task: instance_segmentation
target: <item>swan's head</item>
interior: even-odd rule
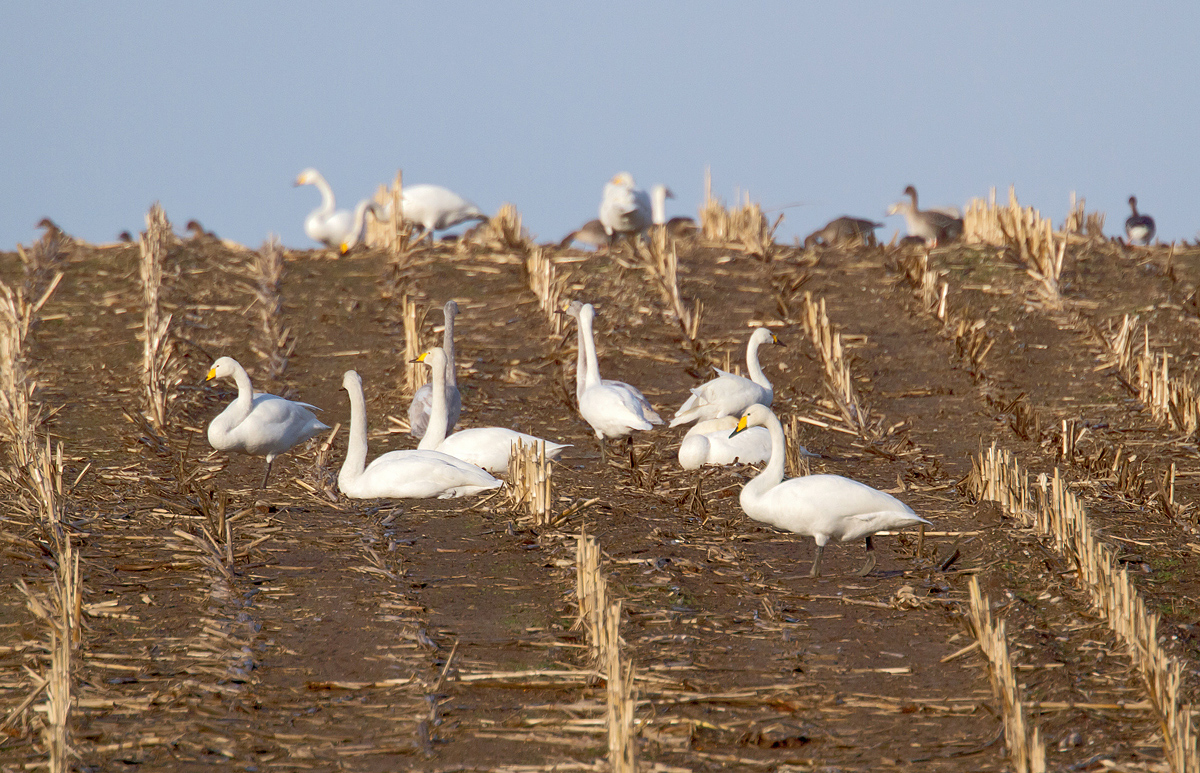
[[[435,347],[423,353],[413,362],[421,362],[427,365],[435,371],[444,371],[447,359],[444,350],[439,347]]]
[[[617,186],[626,187],[631,189],[635,187],[634,179],[630,173],[626,172],[620,172],[611,179],[610,184]]]
[[[769,407],[759,404],[754,404],[749,407],[740,418],[734,430],[730,435],[731,438],[735,436],[749,427],[756,426],[766,426],[769,417],[773,415]]]
[[[583,302],[576,299],[571,301],[565,310],[561,312],[578,320],[582,309],[584,305]]]
[[[232,377],[240,367],[238,363],[232,358],[227,356],[223,356],[214,361],[207,373],[205,381],[210,381],[214,379],[221,378]]]
[[[577,319],[590,325],[593,321],[595,316],[595,310],[593,305],[589,303],[584,303],[580,308]]]
[[[348,391],[362,391],[362,380],[360,375],[354,370],[349,370],[344,373],[342,387]]]
[[[320,174],[313,168],[307,168],[298,175],[295,181],[294,185],[297,186],[308,184],[315,184],[316,180],[320,178]]]
[[[750,340],[751,346],[759,346],[763,344],[768,343],[784,346],[783,342],[771,331],[763,326],[755,329]]]
[[[444,305],[443,310],[445,319],[448,320],[453,319],[459,312],[458,304],[453,300],[449,300]]]

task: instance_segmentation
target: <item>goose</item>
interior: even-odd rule
[[[314,406],[262,393],[255,393],[246,370],[234,358],[223,356],[214,361],[207,373],[205,382],[220,378],[233,377],[238,389],[238,397],[208,424],[207,437],[211,446],[218,451],[229,451],[265,457],[266,465],[260,488],[265,488],[274,459],[291,448],[330,428],[317,419],[311,410],[318,410]]]
[[[656,225],[665,226],[668,233],[674,236],[681,236],[692,233],[697,229],[693,218],[680,216],[667,219],[665,212],[665,205],[666,199],[675,199],[674,193],[668,186],[657,184],[651,187],[650,195],[652,216],[652,223]]]
[[[873,246],[876,242],[874,230],[885,225],[876,221],[846,216],[842,216],[831,221],[824,226],[805,237],[804,244],[806,250],[819,243],[828,246],[859,241]]]
[[[754,464],[767,461],[770,457],[771,448],[769,431],[763,427],[752,427],[734,436],[730,434],[737,426],[739,417],[728,415],[697,422],[687,433],[681,443],[678,453],[678,461],[684,470],[694,470],[704,466],[722,466],[734,464]]]
[[[344,373],[343,387],[349,394],[351,409],[350,434],[346,457],[338,477],[339,490],[347,497],[357,499],[380,498],[452,498],[471,495],[499,487],[503,483],[483,469],[441,452],[430,450],[408,450],[392,451],[381,455],[364,468],[367,452],[367,434],[365,400],[361,378],[356,371],[351,370]]]
[[[879,531],[931,523],[913,513],[912,509],[891,495],[845,477],[827,474],[811,475],[784,480],[784,462],[786,443],[782,426],[769,407],[756,404],[749,407],[739,420],[731,438],[751,427],[765,426],[770,433],[771,451],[768,464],[758,475],[745,484],[739,498],[742,509],[750,518],[796,534],[812,536],[816,544],[816,552],[809,577],[818,577],[824,547],[830,538],[837,538],[843,542],[866,537],[867,561],[857,574],[865,577],[877,564],[871,536]]]
[[[919,209],[917,193],[914,186],[908,185],[903,193],[911,197],[911,202],[897,202],[888,209],[888,215],[901,214],[905,217],[909,233],[922,238],[928,243],[935,245],[941,242],[953,242],[962,235],[963,227],[962,219],[940,211]]]
[[[1144,246],[1149,245],[1156,232],[1155,221],[1151,216],[1139,213],[1137,207],[1137,200],[1135,196],[1131,196],[1128,201],[1133,214],[1125,221],[1125,230],[1130,243],[1140,242]]]
[[[579,241],[585,244],[595,247],[607,246],[611,244],[612,238],[598,219],[592,219],[575,231],[568,234],[559,244],[560,249],[567,249],[573,241]]]
[[[297,186],[310,184],[316,186],[322,197],[322,203],[306,217],[304,223],[305,233],[312,239],[332,248],[336,249],[353,236],[356,221],[355,214],[347,210],[338,210],[332,189],[322,175],[315,168],[307,168],[300,173],[293,184]],[[365,199],[357,207],[362,207],[370,201]]]
[[[366,237],[366,212],[371,212],[379,221],[385,217],[385,209],[373,200],[365,199],[358,203],[355,210],[351,228],[348,234],[339,245],[340,253],[344,255],[359,244]]]
[[[440,348],[433,348],[419,356],[416,361],[426,363],[432,371],[432,404],[429,428],[422,438],[417,450],[436,450],[480,467],[492,473],[508,471],[512,447],[521,442],[528,446],[545,443],[546,459],[556,460],[567,446],[524,433],[501,427],[486,427],[465,429],[447,436],[445,373],[447,360],[445,352]]]
[[[650,201],[645,191],[636,189],[633,177],[627,172],[621,172],[614,176],[605,186],[602,201],[599,208],[599,220],[608,236],[633,236],[645,230],[652,222],[652,209]]]
[[[470,220],[487,220],[488,216],[481,212],[476,205],[443,186],[429,184],[420,184],[402,188],[401,195],[401,213],[404,220],[418,224],[428,236],[432,245],[435,230],[444,230]]]
[[[443,350],[446,358],[444,383],[447,408],[447,424],[445,430],[446,434],[451,433],[459,420],[462,406],[461,395],[457,385],[454,361],[455,352],[454,341],[454,321],[459,309],[456,301],[450,300],[443,307],[444,317]],[[418,439],[423,438],[427,431],[432,405],[432,383],[426,383],[419,388],[414,395],[408,410],[410,426],[410,434]]]
[[[607,460],[606,438],[617,438],[629,436],[634,430],[649,430],[663,421],[644,399],[638,400],[639,391],[623,382],[605,382],[600,377],[594,338],[593,322],[595,313],[593,304],[582,304],[578,319],[583,335],[584,351],[580,356],[586,356],[587,368],[583,391],[578,398],[580,414],[594,430],[600,444],[603,458]]]
[[[576,393],[577,403],[582,394],[586,384],[588,368],[583,326],[579,322],[580,313],[584,304],[578,300],[572,300],[567,309],[563,313],[574,318],[577,323],[577,346]],[[638,403],[642,405],[643,409],[657,416],[649,402],[640,390],[633,386],[624,382],[608,379],[601,379],[602,384],[627,391]],[[657,423],[661,423],[660,417]]]
[[[728,415],[740,416],[750,405],[757,403],[770,406],[773,400],[773,387],[762,370],[758,357],[758,348],[767,342],[783,346],[776,335],[766,328],[761,327],[756,329],[750,338],[746,355],[750,379],[715,368],[718,377],[692,389],[692,394],[677,411],[669,426],[674,427],[700,419],[710,419]]]

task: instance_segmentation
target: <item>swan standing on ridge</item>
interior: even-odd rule
[[[704,466],[722,466],[736,464],[754,464],[767,461],[771,453],[770,433],[763,427],[751,427],[735,435],[731,435],[739,421],[738,417],[730,415],[701,421],[690,429],[683,439],[678,452],[678,460],[684,470],[694,470]]]
[[[582,394],[586,384],[588,370],[585,339],[583,325],[579,322],[580,314],[584,304],[578,300],[572,300],[566,310],[561,312],[575,319],[577,324],[577,356],[576,379],[576,392],[577,404]],[[661,420],[641,391],[629,384],[620,381],[608,379],[601,379],[601,384],[627,391],[642,407],[643,412],[654,415],[659,420],[651,423],[661,423]]]
[[[465,496],[500,487],[502,483],[483,469],[441,452],[424,450],[405,450],[388,452],[378,457],[364,468],[367,452],[366,409],[361,377],[352,369],[344,374],[343,388],[348,392],[351,406],[350,434],[346,457],[338,477],[339,490],[347,497],[358,499],[381,498],[451,498]]]
[[[320,173],[312,168],[306,168],[296,179],[294,186],[310,184],[316,186],[321,193],[322,203],[306,217],[304,223],[305,232],[311,239],[322,243],[331,248],[339,249],[342,244],[352,239],[356,244],[362,237],[361,231],[366,219],[346,210],[337,210],[334,195],[330,186]],[[364,210],[370,205],[370,200],[362,200],[356,209]]]
[[[652,224],[664,226],[671,235],[678,237],[696,230],[694,218],[678,216],[667,219],[665,207],[666,199],[674,199],[675,195],[668,186],[657,184],[651,187],[650,193],[652,217]]]
[[[622,382],[605,383],[600,377],[594,338],[593,322],[595,313],[592,304],[584,304],[580,309],[578,318],[583,334],[584,352],[579,356],[586,356],[587,366],[584,388],[578,399],[580,414],[593,429],[600,442],[603,458],[607,462],[606,438],[617,438],[629,436],[634,430],[651,430],[655,424],[662,424],[662,419],[648,404],[638,400],[633,393],[641,394],[636,389]]]
[[[816,544],[816,553],[809,577],[818,577],[824,547],[830,538],[846,541],[866,537],[867,561],[858,574],[865,577],[877,564],[871,536],[879,531],[931,523],[893,496],[842,476],[824,474],[812,475],[784,480],[784,462],[786,443],[782,426],[768,407],[756,404],[749,407],[738,423],[731,438],[749,427],[765,426],[770,433],[771,453],[767,466],[744,486],[739,499],[742,509],[751,518],[797,534],[812,536]]]
[[[503,427],[469,428],[446,436],[447,412],[445,393],[446,354],[441,348],[432,348],[415,360],[429,365],[432,372],[432,403],[429,428],[418,446],[418,450],[436,450],[480,467],[492,473],[507,472],[512,449],[519,441],[528,446],[544,443],[547,460],[557,459],[567,446]]]
[[[599,219],[606,232],[610,237],[623,235],[636,236],[652,224],[652,209],[650,200],[645,191],[636,189],[633,177],[628,172],[621,172],[614,176],[604,189],[602,201],[599,208]]]
[[[747,347],[747,364],[750,379],[715,368],[719,376],[691,390],[692,394],[679,409],[670,423],[672,428],[692,421],[717,418],[728,415],[739,416],[751,405],[757,403],[770,406],[773,400],[773,387],[761,368],[758,357],[758,349],[762,344],[771,343],[782,346],[782,342],[769,329],[760,327],[753,332]]]
[[[444,434],[451,433],[459,420],[462,406],[461,394],[457,386],[454,359],[455,354],[454,337],[454,321],[459,309],[455,301],[451,300],[446,302],[443,308],[444,316],[443,350],[446,358],[445,371],[445,395],[447,407],[447,421]],[[426,434],[432,407],[432,383],[426,383],[419,388],[414,395],[408,410],[411,436],[421,439]]]
[[[1130,243],[1140,242],[1144,246],[1149,245],[1156,232],[1156,225],[1154,220],[1151,216],[1139,213],[1137,207],[1137,200],[1134,195],[1128,199],[1132,212],[1131,216],[1125,221],[1125,230]]]
[[[434,238],[434,231],[446,229],[470,220],[487,220],[488,216],[481,212],[477,206],[445,187],[428,184],[420,184],[401,188],[401,214],[403,219],[421,226],[423,232],[428,234],[431,246]]]
[[[265,488],[274,459],[291,448],[310,439],[329,427],[317,419],[312,412],[313,406],[267,394],[254,392],[249,376],[243,367],[231,357],[224,356],[217,359],[208,370],[205,381],[232,376],[238,388],[238,396],[228,407],[210,422],[207,432],[208,442],[218,451],[230,451],[265,457],[266,465],[260,488]]]
[[[955,241],[962,235],[964,224],[961,218],[936,210],[919,210],[918,199],[915,187],[909,184],[903,193],[911,197],[911,203],[900,201],[888,208],[888,215],[902,214],[905,218],[909,234],[924,239],[927,243],[935,246],[939,243],[946,243]]]
[[[340,253],[344,255],[359,244],[366,237],[366,212],[371,212],[377,220],[382,220],[385,216],[385,209],[375,202],[364,198],[356,207],[353,217],[353,221],[350,233],[339,245]]]

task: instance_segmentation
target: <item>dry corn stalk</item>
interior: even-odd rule
[[[802,322],[822,362],[826,386],[847,425],[865,438],[878,437],[878,427],[871,423],[859,400],[842,346],[840,333],[833,329],[826,313],[824,298],[814,304],[811,292],[805,292]]]
[[[295,349],[296,340],[290,328],[283,324],[283,302],[280,290],[284,271],[283,251],[277,238],[272,236],[261,249],[253,253],[249,268],[255,294],[260,323],[261,341],[251,344],[251,349],[266,363],[265,376],[269,379],[280,379],[287,368],[288,359]]]
[[[40,422],[38,409],[33,405],[33,393],[36,387],[36,382],[27,362],[25,346],[38,314],[63,277],[59,272],[35,301],[31,301],[23,287],[15,290],[0,281],[0,436],[7,440],[10,450],[10,460],[19,471],[25,469],[31,462],[36,444],[35,431]]]
[[[638,760],[635,724],[636,695],[634,691],[634,669],[631,663],[623,659],[619,632],[622,603],[618,600],[605,607],[603,613],[602,633],[604,641],[601,649],[604,654],[604,666],[606,681],[606,714],[608,731],[609,767],[613,773],[636,773]]]
[[[809,475],[811,471],[808,457],[803,448],[797,441],[800,436],[800,429],[801,423],[795,415],[789,417],[786,434],[791,441],[786,443],[785,464],[787,475],[791,477],[800,477]]]
[[[488,220],[485,232],[485,238],[488,245],[498,250],[515,250],[524,251],[529,250],[532,245],[530,236],[527,230],[523,228],[521,217],[515,206],[509,203],[504,203],[493,217]]]
[[[170,408],[176,397],[175,389],[182,380],[183,366],[176,359],[174,342],[171,332],[171,315],[162,313],[161,305],[162,271],[169,243],[173,236],[170,225],[161,206],[155,203],[147,215],[147,229],[140,238],[141,253],[140,270],[144,302],[142,383],[146,415],[155,431],[162,432],[166,427]]]
[[[556,262],[539,246],[533,246],[527,253],[525,265],[528,284],[538,299],[539,307],[546,316],[555,334],[561,334],[563,326],[563,315],[559,312],[562,307],[561,298],[567,284],[567,278],[558,275]]]
[[[600,549],[597,540],[593,537],[588,537],[582,529],[577,539],[576,570],[576,595],[580,613],[574,627],[583,626],[587,634],[593,660],[598,663],[602,662],[603,628],[602,612],[607,606],[607,583],[600,570]]]
[[[515,507],[522,508],[534,517],[536,525],[543,526],[551,524],[551,507],[552,499],[551,472],[552,468],[546,457],[546,445],[544,440],[529,444],[519,440],[511,448],[509,464],[509,496]]]
[[[664,301],[670,308],[692,352],[698,356],[701,348],[698,332],[702,307],[699,300],[694,300],[690,309],[683,301],[680,292],[678,278],[678,258],[674,240],[669,243],[666,228],[657,228],[652,232],[647,242],[634,241],[634,249],[645,269],[654,279]]]
[[[1104,348],[1105,365],[1116,368],[1123,381],[1137,392],[1138,398],[1150,411],[1154,420],[1174,430],[1193,436],[1200,428],[1200,387],[1187,375],[1171,376],[1170,355],[1167,351],[1154,353],[1150,347],[1148,326],[1143,324],[1140,337],[1136,331],[1138,320],[1136,316],[1124,315],[1119,326],[1102,331],[1094,331],[1093,336]]]
[[[1019,773],[1045,773],[1045,748],[1038,728],[1029,729],[1020,690],[1015,680],[1007,643],[1004,620],[993,622],[989,602],[981,593],[977,575],[970,577],[970,619],[972,631],[989,665],[989,674],[994,693],[1001,699],[1007,742],[1014,769]]]
[[[745,193],[743,204],[732,209],[728,209],[712,195],[711,171],[705,170],[705,202],[699,212],[701,232],[706,240],[720,246],[738,250],[768,262],[773,256],[777,247],[772,237],[784,218],[782,214],[770,225],[759,204],[750,202],[749,193]]]
[[[402,306],[401,310],[405,335],[405,351],[404,360],[406,364],[405,392],[410,396],[415,394],[417,390],[427,382],[429,370],[424,364],[415,361],[424,351],[421,345],[420,328],[425,316],[424,312],[420,311],[417,302],[406,293],[402,300]]]

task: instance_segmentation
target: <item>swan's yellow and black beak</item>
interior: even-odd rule
[[[216,377],[216,368],[210,368],[205,378],[206,382],[211,380]]]
[[[426,359],[430,353],[429,351],[423,353],[418,357],[409,362],[415,363],[419,362],[423,363],[426,362]]]
[[[347,242],[342,242],[340,245],[340,253],[343,255],[347,254],[350,248]]]
[[[294,187],[300,186],[305,184],[309,181],[306,175],[299,175],[294,182]]]
[[[740,419],[735,429],[731,433],[729,437],[731,438],[748,428],[748,415],[743,415]]]
[[[786,346],[783,341],[778,338],[773,332],[772,335],[772,343],[781,346]]]

